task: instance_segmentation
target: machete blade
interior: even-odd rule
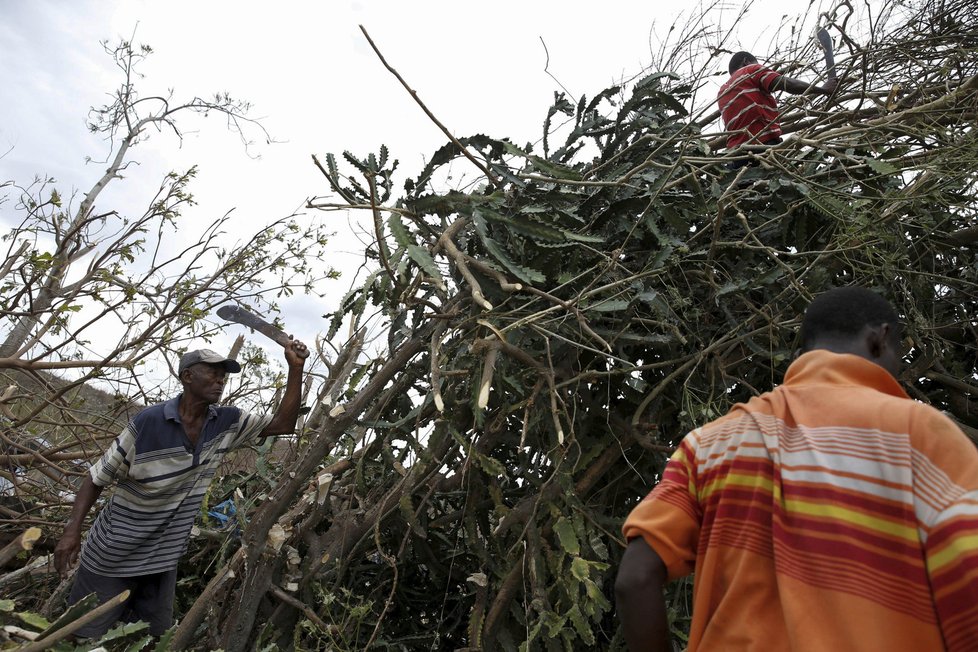
[[[836,72],[833,51],[832,39],[825,28],[819,28],[816,33],[816,37],[820,46],[823,51],[826,63],[827,77],[830,79],[836,79]]]
[[[289,345],[290,339],[288,335],[280,329],[276,327],[257,315],[239,306],[231,305],[223,305],[216,312],[218,316],[227,321],[241,324],[261,333],[270,339],[284,347]]]

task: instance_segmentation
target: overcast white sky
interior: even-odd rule
[[[678,10],[693,11],[697,3],[616,0],[555,2],[499,0],[489,3],[454,1],[335,0],[315,2],[198,2],[0,0],[0,89],[0,155],[0,178],[27,183],[34,174],[55,176],[62,193],[87,190],[101,172],[97,164],[84,165],[85,156],[105,158],[107,145],[85,132],[87,107],[101,103],[120,80],[99,42],[132,36],[156,50],[143,68],[145,93],[173,88],[177,98],[223,91],[248,100],[278,144],[256,144],[251,159],[220,120],[186,122],[191,131],[182,143],[163,133],[132,152],[142,165],[104,196],[101,207],[140,212],[164,171],[199,164],[199,174],[191,189],[198,201],[189,218],[209,222],[231,208],[249,231],[300,208],[307,197],[329,193],[324,180],[311,163],[310,155],[347,150],[363,155],[386,143],[406,174],[415,177],[427,156],[447,141],[373,54],[357,26],[363,23],[382,51],[444,124],[459,136],[483,133],[521,143],[538,140],[545,115],[559,86],[544,70],[546,59],[541,36],[549,51],[549,70],[574,96],[593,94],[618,81],[638,74],[651,60],[653,24],[663,34]],[[283,307],[288,326],[310,340],[351,283],[350,277],[330,282],[324,302],[293,301]],[[335,227],[331,263],[346,269],[363,254],[348,225],[369,216],[312,212],[301,219],[322,220]],[[731,41],[734,48],[755,49],[773,30],[788,6],[804,12],[808,2],[756,2],[748,36]],[[741,2],[732,2],[714,9],[713,20],[730,22]],[[9,204],[0,209],[0,226],[9,224]]]

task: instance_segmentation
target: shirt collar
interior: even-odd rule
[[[851,354],[840,354],[825,350],[815,350],[803,354],[791,364],[784,378],[784,385],[811,385],[862,386],[872,388],[884,393],[902,398],[909,398],[896,379],[882,367],[862,357]]]
[[[183,394],[182,393],[174,398],[168,400],[163,403],[163,415],[165,419],[182,423],[179,414],[179,402]],[[213,404],[208,406],[208,413],[207,420],[217,417],[217,406]]]

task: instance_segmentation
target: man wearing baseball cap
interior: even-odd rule
[[[189,351],[180,358],[177,372],[184,391],[175,398],[145,409],[136,415],[90,471],[76,497],[72,513],[55,551],[55,565],[62,577],[80,556],[80,563],[69,599],[70,605],[95,592],[101,604],[128,590],[128,599],[76,633],[83,638],[101,637],[117,620],[149,622],[151,634],[159,636],[172,626],[177,563],[187,548],[191,527],[216,470],[226,452],[262,437],[293,433],[300,408],[302,372],[309,351],[301,341],[291,340],[284,350],[288,373],[284,395],[274,415],[255,415],[232,406],[219,405],[228,373],[239,373],[240,363],[207,349]],[[85,518],[104,488],[114,483],[118,486],[92,525],[82,549],[81,530]]]

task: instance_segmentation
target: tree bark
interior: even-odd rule
[[[0,566],[4,566],[21,552],[31,550],[35,542],[40,538],[42,533],[40,528],[36,527],[31,527],[26,530],[19,536],[4,547],[0,552]]]
[[[265,543],[270,529],[287,510],[289,506],[340,438],[354,423],[393,378],[405,369],[412,358],[423,350],[427,340],[425,336],[426,328],[404,343],[372,377],[354,399],[344,406],[344,410],[328,421],[305,453],[290,468],[283,470],[280,481],[266,503],[254,514],[243,535],[242,542],[245,558],[244,571],[236,601],[228,614],[222,646],[227,652],[240,652],[246,649],[250,639],[257,610],[270,585],[279,555],[264,555]]]

